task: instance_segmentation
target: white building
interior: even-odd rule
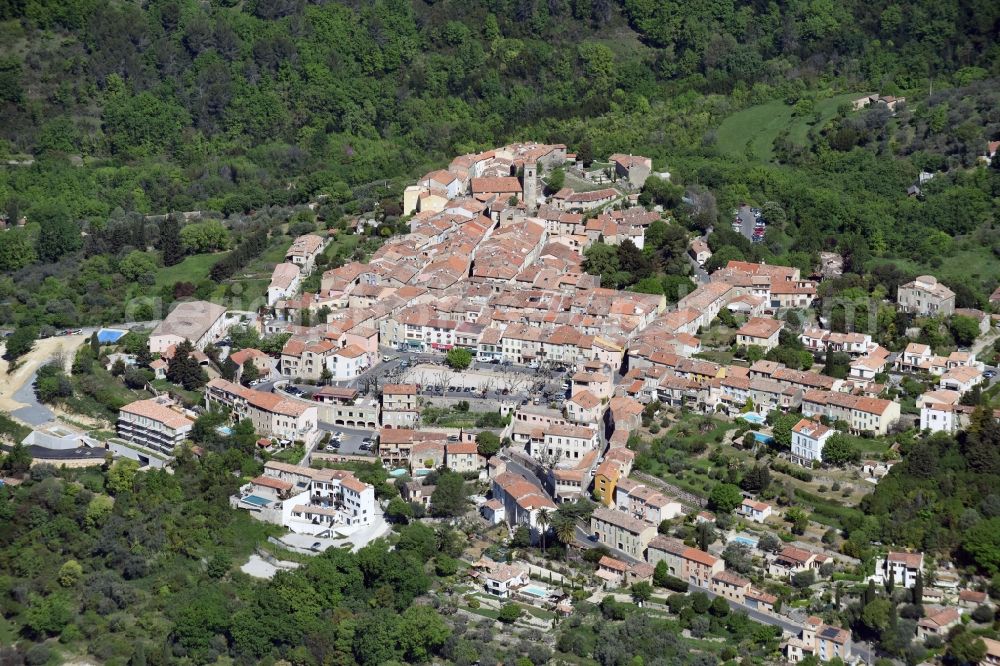
[[[267,291],[267,304],[272,307],[280,300],[285,300],[295,295],[301,283],[301,270],[299,265],[288,262],[275,265]]]
[[[924,564],[924,557],[922,553],[897,552],[890,552],[883,558],[876,559],[875,572],[870,578],[878,584],[882,584],[891,578],[896,586],[911,588],[915,586],[918,575],[922,572]]]
[[[149,339],[150,353],[163,353],[168,347],[179,344],[186,340],[190,341],[196,349],[203,350],[207,344],[219,338],[223,332],[226,308],[206,301],[189,301],[179,303],[152,332]]]
[[[809,419],[802,419],[792,428],[791,456],[793,461],[801,465],[809,466],[815,461],[822,461],[822,453],[826,441],[834,434],[834,430]]]

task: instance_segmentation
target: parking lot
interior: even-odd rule
[[[366,429],[356,429],[320,422],[320,429],[333,435],[328,445],[324,446],[317,445],[315,450],[319,452],[338,453],[353,455],[374,455],[374,443],[375,433]],[[338,441],[337,433],[341,433]]]

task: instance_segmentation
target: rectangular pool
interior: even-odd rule
[[[762,415],[758,414],[754,412],[750,412],[741,414],[739,418],[741,418],[753,424],[758,425],[762,424],[766,421],[766,417]]]
[[[98,341],[103,344],[112,344],[118,341],[122,337],[128,333],[128,331],[117,329],[100,329],[97,333]]]
[[[758,544],[757,540],[750,537],[741,535],[738,535],[729,540],[731,544],[733,542],[745,545],[751,548],[756,548]]]
[[[259,507],[263,507],[271,503],[271,500],[259,496],[253,495],[249,495],[242,498],[241,501]]]
[[[544,599],[551,595],[548,589],[539,586],[531,585],[520,588],[520,591],[531,596]]]

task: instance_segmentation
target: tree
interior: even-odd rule
[[[771,532],[766,532],[760,539],[758,543],[758,547],[765,552],[777,552],[781,547],[781,540]]]
[[[962,548],[972,559],[982,571],[991,576],[1000,573],[1000,517],[995,517],[980,521],[966,531],[962,543]]]
[[[413,510],[409,503],[404,501],[401,497],[397,496],[390,499],[385,511],[385,516],[388,521],[393,523],[406,525],[413,516]]]
[[[203,386],[207,379],[202,368],[196,359],[191,356],[194,348],[190,341],[185,340],[176,346],[174,354],[168,362],[167,379],[173,383],[181,385],[188,390],[194,390]]]
[[[792,429],[798,422],[801,418],[801,414],[790,413],[777,416],[772,426],[772,435],[777,445],[781,448],[786,450],[791,448],[792,433]]]
[[[117,496],[132,491],[139,466],[136,461],[128,459],[120,459],[114,463],[107,473],[106,485],[108,490],[112,495]]]
[[[565,183],[565,170],[561,167],[557,167],[550,172],[546,180],[546,190],[549,194],[554,193],[563,188]]]
[[[516,604],[512,603],[508,603],[501,607],[497,619],[504,624],[512,624],[520,617],[522,612],[520,607]]]
[[[961,315],[954,315],[949,322],[949,329],[956,343],[960,346],[967,347],[973,344],[980,333],[979,324],[974,318]]]
[[[859,462],[861,455],[860,451],[850,438],[842,433],[836,432],[828,438],[822,449],[822,456],[823,462],[834,465],[840,465]]]
[[[756,493],[762,492],[770,485],[771,479],[769,468],[765,465],[759,464],[755,464],[744,476],[740,483],[740,487],[747,492]]]
[[[0,466],[0,468],[16,476],[20,476],[25,474],[29,471],[33,459],[28,448],[24,446],[21,442],[16,442],[12,447]]]
[[[487,460],[497,454],[501,447],[501,440],[495,433],[484,430],[477,434],[476,439],[478,453]]]
[[[811,569],[795,573],[792,577],[792,585],[797,588],[802,589],[807,588],[816,582],[816,578],[815,571]]]
[[[436,487],[431,496],[431,512],[434,517],[455,517],[464,513],[468,504],[466,491],[463,477],[458,473],[447,471],[443,471],[438,478]]]
[[[252,358],[247,358],[243,363],[240,375],[240,381],[244,386],[248,386],[260,377],[260,373]]]
[[[56,262],[67,254],[77,251],[82,246],[81,232],[79,227],[73,220],[69,210],[65,205],[47,202],[32,211],[31,218],[40,225],[36,248],[39,259],[44,262]]]
[[[5,339],[5,350],[3,356],[4,359],[12,363],[22,356],[31,351],[38,336],[38,329],[33,326],[23,326],[15,329],[14,332]]]
[[[539,528],[542,551],[545,552],[545,539],[548,528],[551,524],[552,517],[550,511],[545,508],[539,510],[536,520],[536,522]]]
[[[10,229],[0,235],[0,272],[14,272],[31,264],[37,259],[35,249],[31,244],[29,234],[24,229]]]
[[[748,573],[752,568],[752,561],[750,549],[746,544],[733,541],[727,544],[722,554],[722,558],[726,564],[726,568],[741,573]]]
[[[209,220],[204,222],[189,224],[180,229],[180,239],[187,253],[202,253],[219,251],[226,248],[229,243],[229,233],[219,220]]]
[[[63,587],[74,587],[79,581],[83,574],[82,566],[74,559],[69,559],[60,568],[57,578],[58,583]]]
[[[471,365],[472,359],[472,354],[469,350],[464,348],[454,347],[447,352],[445,360],[446,364],[454,371],[461,371],[466,369]]]
[[[230,381],[234,381],[239,367],[229,356],[222,363],[220,367],[220,373],[223,379]]]
[[[181,239],[179,222],[174,214],[169,214],[160,227],[159,246],[162,256],[163,265],[167,267],[174,266],[182,261],[185,253],[183,243]]]
[[[950,642],[947,650],[948,654],[957,664],[976,664],[982,662],[986,655],[987,649],[983,640],[979,637],[967,630],[963,629],[954,635]]]
[[[649,601],[652,596],[653,590],[652,585],[646,581],[639,581],[632,584],[630,588],[630,594],[633,600],[636,604],[641,606],[644,602]]]
[[[709,507],[714,510],[724,513],[731,512],[742,503],[743,498],[739,488],[734,485],[726,483],[720,483],[715,486],[710,493],[709,498]]]
[[[29,606],[24,615],[25,625],[35,637],[42,638],[46,636],[58,634],[71,621],[73,612],[69,599],[62,593],[48,595],[43,598],[33,594],[29,601]]]
[[[514,531],[510,542],[512,547],[517,548],[528,548],[531,544],[531,533],[530,529],[527,525],[521,524]]]
[[[420,605],[413,605],[405,610],[400,618],[398,627],[399,647],[402,652],[407,663],[423,663],[431,661],[431,656],[443,647],[451,634],[451,629],[440,614],[430,606]]]
[[[712,601],[710,608],[710,614],[720,617],[726,617],[730,612],[730,608],[729,604],[724,597],[716,596]]]
[[[136,250],[123,257],[118,265],[118,272],[130,282],[136,282],[142,284],[152,284],[157,266],[153,255],[145,252]]]

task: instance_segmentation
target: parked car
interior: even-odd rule
[[[996,376],[996,372],[992,370],[986,370],[983,374],[984,377],[988,379],[992,378]]]

